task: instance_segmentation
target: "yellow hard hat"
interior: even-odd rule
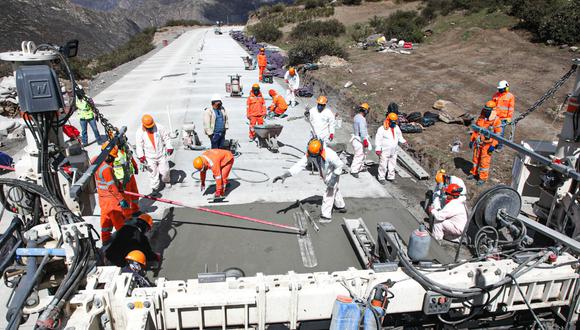
[[[142,118],[142,123],[143,127],[147,128],[151,128],[154,127],[155,123],[153,118],[151,115],[147,114],[144,114]]]
[[[146,266],[146,258],[143,252],[142,252],[138,250],[134,250],[128,253],[124,260],[126,260],[134,261],[144,266]]]
[[[323,147],[322,143],[320,140],[316,139],[311,139],[308,145],[308,154],[311,156],[317,156],[321,154]]]
[[[435,177],[435,181],[440,184],[444,182],[445,181],[445,177],[446,171],[444,169],[440,169],[437,173]]]
[[[317,104],[326,105],[328,101],[327,97],[325,96],[319,96],[317,99]]]
[[[397,121],[398,119],[398,115],[396,113],[392,112],[388,114],[388,119],[392,121]]]
[[[194,159],[193,164],[194,168],[198,170],[202,170],[204,166],[204,164],[203,160],[201,156],[199,156]]]
[[[369,104],[365,102],[366,103],[362,103],[360,106],[362,109],[369,110],[370,108]]]
[[[252,85],[252,89],[256,89],[255,88],[259,89],[260,87],[261,86],[257,83],[256,83]]]

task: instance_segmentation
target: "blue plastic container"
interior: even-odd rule
[[[338,296],[334,304],[331,323],[329,329],[334,330],[359,330],[359,326],[361,319],[361,305],[354,302],[350,297],[344,296]],[[382,317],[384,311],[380,308],[370,306],[366,308],[363,318],[365,330],[378,330],[377,323],[372,311],[370,308],[375,308]]]

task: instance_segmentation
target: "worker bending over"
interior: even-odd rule
[[[126,266],[122,268],[122,273],[128,273],[132,274],[137,287],[152,287],[154,286],[150,280],[146,277],[146,273],[145,269],[147,264],[146,259],[144,253],[138,250],[132,250],[125,258],[126,262]]]
[[[441,240],[444,238],[451,240],[459,238],[462,234],[465,228],[467,221],[467,211],[464,202],[460,201],[460,196],[463,189],[458,184],[450,184],[446,187],[445,192],[446,198],[443,207],[437,208],[431,206],[430,211],[434,218],[434,225],[432,229],[433,235],[436,240]]]
[[[126,218],[124,214],[130,209],[130,205],[121,192],[119,188],[119,184],[115,177],[113,167],[113,163],[118,151],[116,145],[109,153],[104,161],[97,169],[95,173],[95,178],[100,209],[101,238],[104,245],[110,240],[113,229],[118,230],[124,225]],[[101,147],[102,151],[108,146],[108,142]]]
[[[497,146],[498,141],[483,134],[473,130],[468,148],[473,149],[473,165],[468,178],[471,179],[477,179],[477,185],[482,185],[488,180],[492,154]],[[501,130],[501,120],[497,117],[495,109],[496,105],[495,101],[488,101],[483,108],[479,117],[476,122],[476,125],[495,134],[499,134]]]
[[[269,94],[272,98],[272,103],[268,108],[268,117],[283,117],[285,112],[288,108],[288,105],[285,100],[283,96],[277,93],[274,89],[270,89]]]
[[[253,127],[256,125],[260,125],[264,124],[264,117],[266,114],[266,110],[265,101],[260,90],[259,84],[254,84],[247,99],[247,117],[249,121],[249,137],[250,141],[254,141],[256,134]]]
[[[115,177],[119,183],[125,200],[129,201],[129,208],[124,210],[125,218],[129,218],[140,211],[139,204],[138,206],[139,197],[137,196],[125,194],[124,192],[130,192],[138,194],[139,192],[135,176],[138,172],[138,167],[133,157],[129,158],[127,153],[122,149],[114,148],[118,150],[114,156],[113,169]]]
[[[204,130],[211,142],[211,148],[215,149],[223,147],[225,140],[226,132],[229,127],[229,121],[228,114],[222,104],[221,96],[217,94],[213,94],[211,101],[211,107],[204,110]]]
[[[234,163],[234,156],[229,150],[217,149],[206,150],[201,156],[196,157],[193,162],[194,168],[200,172],[201,188],[201,192],[205,191],[205,185],[206,173],[209,168],[212,171],[216,185],[215,196],[216,198],[223,197],[227,188],[228,178]]]
[[[326,144],[334,140],[335,124],[335,116],[333,112],[327,106],[328,101],[327,97],[323,96],[319,96],[317,99],[317,103],[316,107],[311,108],[305,112],[305,116],[310,122],[314,131],[314,138],[321,140],[325,144]]]
[[[451,184],[457,184],[462,190],[458,200],[462,202],[465,202],[467,198],[467,190],[466,186],[464,182],[461,178],[452,175],[448,175],[444,169],[440,169],[436,174],[435,178],[436,184],[433,190],[432,203],[435,209],[440,209],[444,203],[446,199],[445,189]]]
[[[499,82],[497,87],[498,91],[492,96],[492,101],[496,102],[496,112],[498,117],[501,121],[501,136],[504,137],[505,135],[505,128],[508,124],[512,122],[515,109],[515,99],[514,95],[509,92],[510,88],[509,84],[505,79]],[[500,142],[497,147],[498,150],[501,149],[503,145]]]
[[[122,227],[113,234],[108,244],[103,246],[103,254],[110,263],[121,268],[125,265],[125,256],[130,252],[134,250],[138,250],[145,254],[147,262],[156,262],[160,260],[160,256],[153,251],[147,233],[151,231],[153,226],[153,220],[150,215],[143,213],[137,217],[133,217],[127,221]]]
[[[321,177],[326,185],[326,191],[323,197],[320,221],[322,223],[328,223],[332,221],[332,211],[334,206],[339,213],[346,213],[345,203],[339,189],[339,181],[342,171],[343,163],[338,156],[332,149],[325,147],[321,140],[317,139],[311,139],[308,145],[306,155],[304,156],[286,172],[280,176],[275,177],[273,182],[282,181],[289,177],[297,174],[306,168],[309,162],[313,163],[317,168]]]
[[[289,102],[289,106],[293,107],[299,104],[296,100],[296,95],[298,91],[300,83],[300,78],[294,67],[290,67],[284,76],[284,80],[288,87],[287,91],[286,96]]]
[[[161,181],[166,184],[170,184],[170,170],[167,156],[170,156],[173,152],[173,148],[168,131],[161,125],[155,123],[151,115],[145,114],[142,118],[142,127],[136,130],[136,154],[140,162],[146,165],[150,173],[151,181],[151,187],[154,192],[158,191],[161,187],[159,178],[161,175]]]
[[[259,71],[259,81],[262,82],[263,82],[263,73],[265,72],[267,65],[267,59],[264,48],[260,48],[259,52],[257,56],[257,60]]]
[[[395,181],[395,170],[397,162],[398,148],[398,143],[406,144],[407,142],[404,138],[400,129],[397,124],[398,116],[395,112],[390,112],[387,116],[383,124],[378,128],[375,139],[375,143],[376,153],[379,158],[378,180],[381,184],[385,185],[385,175],[387,180],[394,183]]]
[[[351,165],[350,172],[353,177],[357,178],[359,177],[359,173],[363,168],[366,155],[366,150],[372,150],[372,147],[370,143],[370,137],[368,133],[367,126],[366,117],[369,113],[370,107],[367,103],[362,103],[357,109],[358,113],[354,116],[353,123],[353,134],[350,141],[354,151],[353,159]]]

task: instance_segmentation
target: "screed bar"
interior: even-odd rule
[[[144,198],[164,203],[180,206],[214,214],[233,218],[252,222],[275,227],[294,231],[301,235],[305,235],[307,231],[306,229],[302,229],[295,227],[259,219],[254,218],[231,213],[222,211],[214,210],[207,208],[196,206],[188,205],[184,203],[177,201],[167,199],[159,198],[141,194],[125,191],[124,193],[128,195]]]

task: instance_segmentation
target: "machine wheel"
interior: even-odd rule
[[[231,277],[236,278],[245,277],[245,274],[243,270],[239,268],[233,267],[229,267],[231,268],[228,268],[223,271],[226,275],[226,277]]]
[[[487,190],[481,194],[476,202],[474,211],[474,218],[475,222],[479,228],[486,226],[491,226],[498,229],[501,228],[501,224],[498,223],[497,218],[498,211],[501,209],[505,209],[509,215],[515,217],[519,214],[522,205],[521,196],[512,188],[504,185],[500,185]]]

